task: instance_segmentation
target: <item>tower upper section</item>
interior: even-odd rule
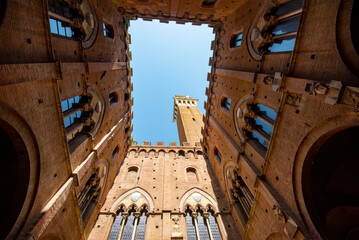
[[[187,95],[175,95],[174,100],[173,121],[177,123],[178,133],[179,135],[180,145],[185,145],[184,143],[194,146],[196,142],[200,142],[201,137],[202,137],[201,133],[201,129],[203,126],[202,114],[197,107],[197,103],[198,99],[191,98]]]

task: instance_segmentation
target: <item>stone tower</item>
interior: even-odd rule
[[[204,125],[203,126],[202,114],[199,110],[197,106],[197,99],[192,98],[187,95],[176,95],[174,98],[174,102],[173,121],[177,123],[178,132],[179,136],[180,144],[181,146],[189,144],[189,145],[193,146],[196,142],[200,142],[201,137],[202,139],[201,129]]]

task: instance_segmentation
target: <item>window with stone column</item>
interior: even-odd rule
[[[245,121],[245,126],[243,126],[243,131],[244,129],[245,134],[248,138],[251,145],[257,150],[266,152],[269,146],[271,137],[273,132],[274,125],[277,114],[274,110],[267,107],[263,105],[255,103],[251,101],[247,105],[247,112],[244,117]]]
[[[211,207],[205,208],[198,206],[195,211],[188,207],[185,213],[185,218],[187,233],[187,239],[190,240],[208,239],[213,240],[222,240],[221,236],[216,219],[215,215]]]
[[[63,119],[65,128],[65,132],[70,151],[71,152],[76,149],[78,145],[79,145],[90,135],[94,136],[96,134],[102,120],[104,112],[103,109],[104,104],[101,96],[94,92],[91,95],[92,90],[88,89],[88,93],[70,98],[62,101],[61,104],[63,115]]]
[[[90,47],[93,43],[96,37],[95,31],[96,33],[98,30],[98,24],[96,16],[92,4],[90,0],[83,0],[79,1],[71,0],[66,1],[64,0],[48,0],[48,11],[49,19],[50,31],[53,35],[69,38],[71,38],[82,41],[82,45],[86,48]]]
[[[233,177],[230,191],[235,202],[240,211],[245,223],[247,223],[249,218],[251,209],[253,205],[254,197],[253,195],[242,178],[239,174],[237,169],[233,169]]]
[[[131,209],[125,212],[124,207],[121,207],[117,214],[110,233],[109,240],[145,240],[145,233],[146,229],[147,219],[148,212],[146,207],[144,206],[141,210],[137,210],[137,206],[134,205]]]
[[[294,48],[300,22],[303,5],[304,0],[280,0],[276,1],[268,1],[268,4],[263,5],[262,10],[260,10],[258,15],[253,22],[246,40],[249,42],[248,49],[254,59],[260,60],[264,54],[280,52],[288,52],[293,51]]]

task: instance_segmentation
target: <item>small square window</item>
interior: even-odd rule
[[[231,39],[232,39],[231,42],[230,46],[231,48],[236,47],[237,47],[241,46],[243,35],[243,33],[241,33],[233,35]]]

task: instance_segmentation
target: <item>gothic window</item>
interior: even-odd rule
[[[217,221],[214,213],[212,209],[209,209],[209,211],[208,220],[211,233],[212,233],[213,239],[217,240],[221,240],[221,235],[219,230]]]
[[[96,200],[99,190],[100,190],[99,185],[99,178],[97,177],[97,173],[93,173],[87,182],[84,188],[80,193],[78,197],[78,201],[82,219],[84,226],[86,226],[88,220],[91,213],[95,206],[94,201]]]
[[[244,128],[246,133],[247,137],[249,137],[250,141],[254,141],[259,147],[266,151],[269,145],[272,134],[277,113],[273,110],[261,104],[250,103],[246,106],[248,106],[248,112],[245,117],[246,125]]]
[[[198,234],[200,239],[210,239],[209,234],[207,223],[207,221],[204,217],[204,214],[202,210],[198,209],[197,214]],[[208,218],[208,215],[205,216]]]
[[[219,230],[215,217],[211,208],[209,208],[210,212],[204,212],[202,208],[198,208],[197,212],[193,212],[188,208],[185,213],[185,217],[187,234],[187,239],[190,240],[197,240],[197,234],[199,237],[198,239],[220,240],[222,239]]]
[[[50,27],[51,33],[62,36],[66,37],[70,37],[70,39],[73,35],[74,34],[71,28],[68,23],[58,20],[51,18],[50,19]]]
[[[215,147],[214,152],[216,158],[219,165],[221,164],[222,156],[218,149]]]
[[[48,0],[48,4],[49,10],[50,11],[59,15],[65,18],[71,18],[71,13],[70,8],[67,2],[62,0]]]
[[[230,110],[231,100],[225,97],[223,97],[221,102],[221,106],[226,110],[228,111]]]
[[[193,220],[191,212],[190,210],[187,210],[185,214],[186,214],[185,217],[186,226],[187,234],[187,239],[190,240],[195,240],[197,239],[196,234],[196,230],[194,222],[194,218]]]
[[[90,94],[84,95],[76,96],[61,102],[64,123],[65,127],[65,131],[67,139],[71,152],[82,142],[81,139],[85,140],[89,133],[95,135],[99,127],[99,123],[102,121],[103,111],[103,107],[102,109],[103,102],[97,94]],[[94,112],[99,113],[94,115]]]
[[[49,17],[50,29],[51,33],[61,36],[70,38],[73,37],[74,33],[73,29],[70,26],[70,20],[73,16],[74,14],[74,10],[70,8],[67,2],[66,1],[58,0],[48,0],[49,13],[50,19]]]
[[[113,92],[109,94],[109,100],[110,106],[113,105],[118,102],[118,96],[116,92]]]
[[[114,30],[111,24],[110,24],[103,22],[103,26],[104,34],[105,37],[112,38],[113,40],[114,36]]]
[[[237,47],[241,46],[243,35],[242,31],[241,33],[233,35],[231,39],[230,46],[231,48],[236,47]]]
[[[187,175],[187,180],[190,182],[197,182],[198,180],[196,172],[196,169],[192,168],[188,168],[186,169]]]
[[[299,26],[302,8],[303,0],[291,0],[277,7],[272,9],[266,16],[265,14],[265,19],[269,21],[269,24],[262,34],[267,40],[267,42],[261,46],[263,51],[267,51],[266,48],[268,49],[268,52],[277,52],[292,51],[294,48],[295,40],[297,35],[297,31]]]
[[[145,235],[147,220],[147,211],[144,207],[141,212],[136,212],[133,207],[129,212],[125,212],[121,210],[116,217],[110,233],[109,240],[119,240],[117,239],[125,240],[129,240],[133,239],[138,240],[145,240]]]
[[[232,179],[233,183],[232,185],[233,187],[231,190],[233,198],[237,204],[237,205],[240,210],[241,214],[243,217],[245,222],[247,223],[249,218],[251,209],[253,205],[253,203],[254,197],[240,175],[239,176],[238,171],[234,170],[234,179]]]
[[[62,101],[61,104],[65,128],[67,139],[69,142],[79,135],[83,128],[83,119],[82,121],[83,113],[83,108],[85,104],[83,100],[83,96],[78,96]]]
[[[215,5],[213,4],[215,4],[217,0],[203,0],[202,5],[202,7],[211,7]]]
[[[136,167],[132,167],[128,169],[128,172],[126,176],[126,182],[135,182],[137,177],[138,168]]]

